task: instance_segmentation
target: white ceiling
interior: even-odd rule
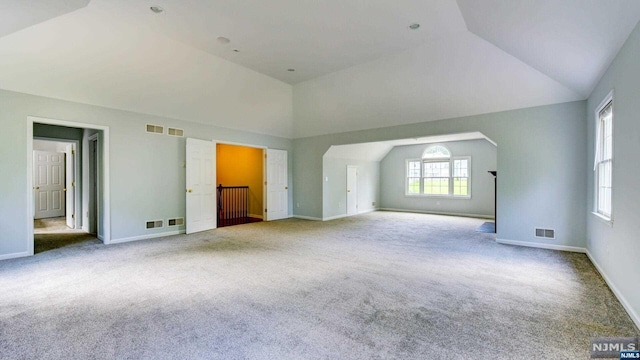
[[[495,146],[498,146],[495,142],[480,132],[470,132],[466,133],[461,133],[415,138],[386,141],[331,146],[323,156],[327,158],[332,158],[358,160],[369,161],[381,161],[395,146],[401,146],[440,143],[470,140],[485,139]]]
[[[424,84],[408,99],[384,98],[379,109],[366,110],[354,117],[348,114],[358,103],[346,104],[340,122],[356,121],[349,129],[389,126],[388,122],[365,124],[368,111],[398,113],[395,107],[402,106],[407,122],[424,121],[582,99],[587,97],[640,18],[640,1],[634,0],[363,0],[355,1],[333,0],[93,0],[85,7],[87,0],[1,0],[0,5],[0,88],[4,89],[269,134],[289,137],[294,136],[293,110],[297,89],[333,81],[338,76],[349,76],[354,68],[376,68],[376,64],[407,67],[389,70],[401,79],[438,79]],[[440,105],[427,116],[411,107],[431,97]],[[155,4],[167,11],[156,15],[148,9]],[[231,44],[223,45],[215,40],[219,36],[229,37]],[[416,32],[407,28],[413,21],[422,24]],[[303,135],[326,133],[327,129],[308,131]],[[351,88],[358,92],[367,84],[363,85]],[[487,85],[496,91],[486,91]]]

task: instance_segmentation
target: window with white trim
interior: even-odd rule
[[[597,135],[594,167],[596,188],[595,201],[595,212],[606,219],[611,221],[612,215],[612,182],[613,148],[613,99],[611,94],[605,100],[604,104],[597,110]]]
[[[451,153],[444,145],[434,145],[429,147],[425,150],[421,159],[411,160],[407,160],[406,165],[406,195],[446,196],[468,198],[471,196],[471,179],[470,174],[471,158],[467,156],[463,157],[452,157]]]

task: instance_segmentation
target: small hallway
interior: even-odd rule
[[[65,217],[53,217],[55,218],[34,219],[34,253],[38,254],[56,249],[65,248],[73,246],[81,246],[91,244],[103,244],[95,235],[76,229],[72,229],[67,226]]]

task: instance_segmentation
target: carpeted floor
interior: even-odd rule
[[[53,218],[39,219],[34,220],[34,252],[37,254],[43,252],[65,247],[72,246],[92,244],[102,244],[102,241],[98,240],[95,236],[87,233],[81,230],[70,229],[66,224],[66,218],[62,217]]]
[[[493,235],[474,231],[484,220],[408,213],[377,212],[328,222],[314,222],[294,219],[241,225],[188,236],[177,236],[109,246],[89,243],[48,251],[33,257],[0,261],[0,357],[7,359],[431,359],[588,359],[590,339],[597,336],[638,336],[637,329],[585,255],[495,244]]]

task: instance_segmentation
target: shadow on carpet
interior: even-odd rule
[[[495,223],[493,222],[485,222],[475,230],[476,232],[489,233],[495,233]]]

